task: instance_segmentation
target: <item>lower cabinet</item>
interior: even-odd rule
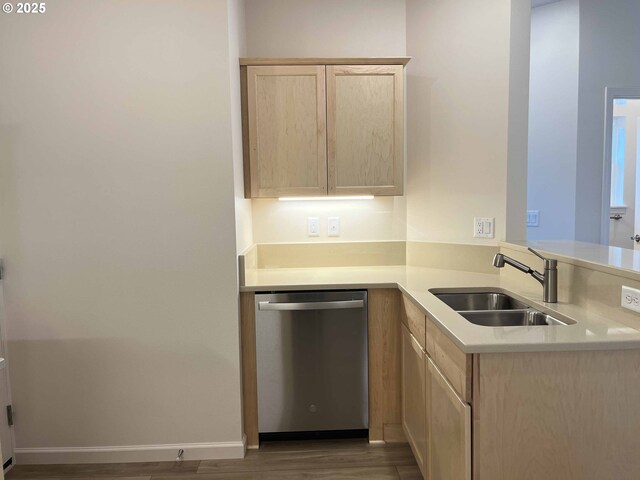
[[[402,419],[403,429],[408,440],[420,469],[424,477],[427,471],[426,462],[426,393],[425,383],[426,379],[426,355],[421,346],[404,325],[402,325]]]
[[[471,480],[471,407],[460,399],[455,391],[430,358],[427,358],[427,366],[426,381],[429,394],[429,403],[427,413],[428,446],[429,472],[426,477],[432,480]]]
[[[640,417],[635,406],[640,404],[640,350],[466,354],[406,297],[400,313],[402,328],[401,368],[402,418],[403,429],[425,480],[611,480],[638,480],[640,468]]]
[[[433,361],[406,327],[402,324],[402,383],[402,422],[404,431],[423,476],[427,480],[470,480],[472,475],[471,464],[471,407],[460,398],[458,394]]]

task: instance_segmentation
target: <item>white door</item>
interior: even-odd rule
[[[633,236],[640,234],[640,168],[637,167],[640,160],[640,99],[634,99],[630,105],[632,114],[629,116],[630,122],[630,137],[627,141],[627,147],[630,152],[628,156],[632,159],[635,166],[635,176],[634,180],[635,194],[635,212],[634,231]],[[634,240],[634,249],[640,250],[640,242]]]
[[[640,250],[640,170],[637,165],[640,154],[640,144],[639,140],[640,130],[640,98],[615,96],[608,92],[606,146],[607,165],[610,166],[610,193],[606,201],[606,211],[608,218],[608,244],[612,246]],[[638,241],[634,240],[638,234]],[[624,91],[628,94],[634,92]]]

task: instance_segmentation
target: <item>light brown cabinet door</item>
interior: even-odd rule
[[[378,65],[360,66],[327,66],[327,107],[328,183],[329,195],[358,194],[391,195],[403,195],[404,156],[403,69],[401,65],[382,66]]]
[[[312,195],[327,195],[325,66],[248,66],[247,71],[246,113],[249,142],[249,191],[251,197],[266,197]]]
[[[403,429],[412,449],[417,462],[423,475],[426,470],[426,432],[425,417],[426,413],[425,394],[425,382],[426,356],[421,347],[405,326],[402,325],[402,417]]]
[[[427,357],[427,381],[428,400],[427,417],[429,472],[429,478],[436,480],[471,480],[471,408],[459,398],[455,391],[429,357]]]

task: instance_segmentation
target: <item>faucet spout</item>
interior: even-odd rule
[[[544,261],[544,273],[541,273],[518,261],[501,253],[497,253],[493,259],[493,267],[502,268],[507,264],[525,273],[530,275],[540,283],[543,287],[543,301],[550,303],[557,303],[557,260],[543,257],[537,252],[530,248],[528,249]]]
[[[503,268],[505,264],[507,264],[527,274],[534,272],[530,267],[512,258],[500,253],[499,253],[494,256],[493,265],[498,268]]]

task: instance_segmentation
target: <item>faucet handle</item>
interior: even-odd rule
[[[549,269],[556,268],[557,266],[557,260],[555,259],[546,258],[532,248],[528,246],[528,251],[529,251],[544,261],[544,263],[545,269]]]
[[[546,258],[539,253],[537,251],[530,247],[528,247],[528,251],[529,251],[538,257],[543,260],[547,260],[547,258]]]

